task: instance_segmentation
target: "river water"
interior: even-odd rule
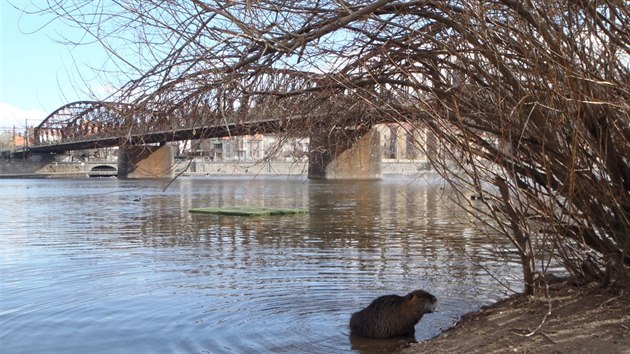
[[[336,182],[281,177],[247,178],[178,178],[164,191],[167,181],[102,179],[64,180],[0,179],[0,271],[2,283],[0,298],[0,353],[362,353],[386,351],[397,343],[349,338],[348,317],[382,294],[403,294],[415,289],[426,289],[438,298],[437,312],[425,316],[416,327],[416,340],[428,339],[451,325],[461,315],[504,297],[505,290],[494,278],[518,284],[518,265],[493,257],[491,245],[448,198],[448,190],[439,179],[394,179]],[[305,208],[310,212],[302,215],[258,217],[215,216],[188,213],[189,208],[234,205]]]

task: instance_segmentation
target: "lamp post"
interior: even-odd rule
[[[25,133],[25,147],[28,151],[29,143],[29,134],[28,123],[28,119],[25,119],[26,130]]]

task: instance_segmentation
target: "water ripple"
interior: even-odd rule
[[[128,352],[181,353],[275,352],[280,353],[369,352],[369,348],[391,348],[389,341],[367,342],[350,338],[347,324],[351,313],[369,304],[377,296],[423,288],[439,297],[438,312],[425,317],[417,326],[417,340],[434,336],[463,313],[500,298],[502,289],[491,276],[509,280],[519,271],[513,263],[496,260],[494,249],[448,202],[437,185],[396,181],[352,182],[318,182],[264,178],[255,180],[225,179],[180,179],[164,192],[162,181],[80,180],[0,180],[2,195],[0,239],[0,272],[2,279],[0,322],[0,341],[5,352],[123,353]],[[188,214],[190,207],[238,204],[309,208],[309,214],[296,216],[249,218]]]

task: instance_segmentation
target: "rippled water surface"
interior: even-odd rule
[[[448,199],[442,184],[435,180],[386,179],[381,181],[325,182],[280,178],[179,178],[164,191],[166,181],[101,179],[71,180],[0,180],[0,275],[0,353],[325,353],[368,352],[389,343],[350,339],[347,326],[350,315],[381,295],[425,289],[439,298],[437,313],[425,316],[416,327],[416,339],[422,340],[436,335],[464,313],[502,297],[502,289],[487,273],[508,278],[517,273],[517,266],[493,260],[487,242]],[[308,214],[292,216],[244,217],[189,214],[189,208],[236,205],[308,208]]]

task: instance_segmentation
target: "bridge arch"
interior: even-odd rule
[[[34,128],[35,142],[37,145],[48,144],[84,136],[96,135],[103,130],[118,126],[122,126],[125,120],[126,112],[130,111],[131,105],[112,102],[100,101],[78,101],[70,103],[58,108],[47,116],[38,126]]]
[[[122,139],[147,133],[175,131],[184,128],[226,125],[226,119],[238,123],[276,116],[286,117],[304,113],[300,110],[294,112],[290,107],[303,107],[302,101],[294,95],[298,93],[304,95],[318,86],[326,85],[325,77],[313,73],[278,69],[271,69],[253,78],[246,77],[232,82],[228,85],[211,86],[192,95],[177,97],[170,101],[171,92],[159,93],[165,97],[155,100],[142,101],[134,104],[106,101],[76,101],[58,108],[47,116],[34,130],[34,147],[44,148],[51,145],[74,144],[79,141],[110,139]],[[168,100],[167,104],[159,100]]]
[[[92,167],[88,174],[91,177],[110,177],[117,176],[118,174],[118,170],[117,168],[110,165],[97,165],[93,167]]]

